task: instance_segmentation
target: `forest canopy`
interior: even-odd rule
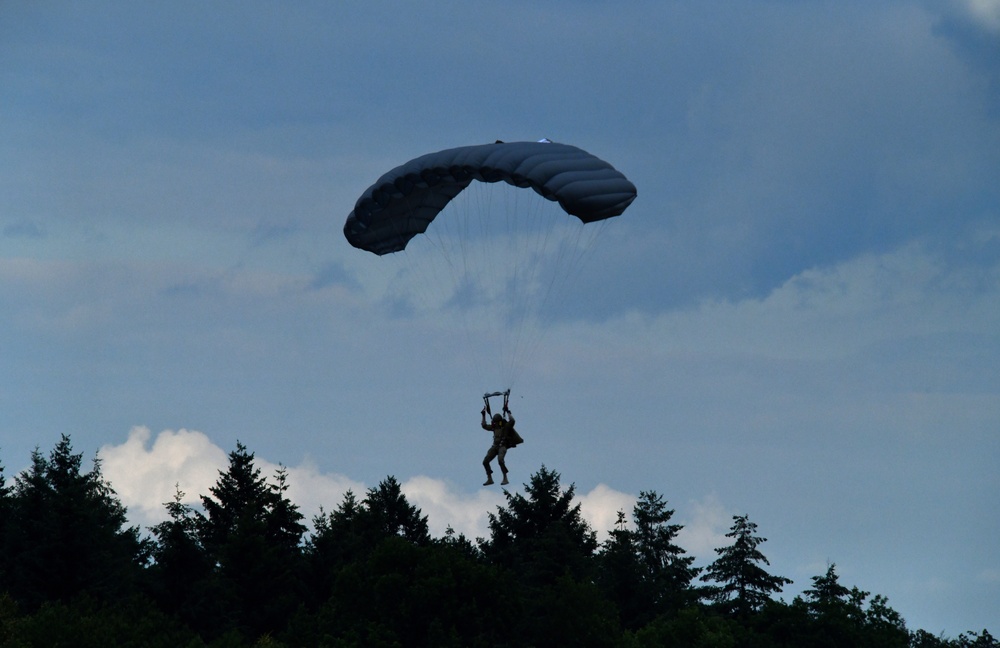
[[[213,487],[192,507],[180,491],[166,504],[167,520],[146,530],[129,525],[126,512],[96,459],[88,469],[65,435],[48,454],[33,451],[30,466],[9,481],[0,469],[0,645],[273,646],[556,646],[912,646],[921,648],[1000,645],[986,629],[950,638],[910,629],[885,598],[841,583],[834,562],[790,603],[777,597],[789,579],[770,572],[762,537],[748,515],[734,516],[727,545],[716,549],[716,559],[703,569],[675,542],[681,529],[662,494],[643,490],[631,512],[622,511],[602,544],[581,515],[573,485],[563,486],[560,474],[542,465],[520,491],[505,491],[506,504],[489,513],[489,537],[470,539],[449,529],[441,538],[430,535],[426,516],[405,497],[392,475],[363,493],[348,492],[337,505],[308,522],[287,495],[288,477],[283,468],[264,476],[251,451],[238,442]]]

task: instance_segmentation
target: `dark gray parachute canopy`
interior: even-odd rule
[[[381,255],[403,250],[412,237],[423,232],[442,209],[474,180],[491,183],[501,181],[523,188],[529,187],[545,198],[559,203],[563,210],[587,223],[620,215],[637,196],[636,188],[627,178],[608,163],[574,146],[548,142],[494,143],[449,149],[420,156],[386,173],[362,194],[344,225],[345,238],[355,247]]]

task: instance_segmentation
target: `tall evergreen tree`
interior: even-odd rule
[[[675,544],[676,537],[683,526],[669,523],[675,511],[668,509],[664,499],[654,491],[642,491],[634,507],[632,515],[634,530],[627,527],[623,511],[619,513],[616,528],[611,531],[601,553],[601,566],[600,583],[619,607],[623,623],[628,628],[638,628],[662,613],[675,612],[694,601],[697,595],[690,584],[700,570],[691,566],[695,558],[685,555],[685,550]]]
[[[793,583],[790,579],[769,574],[759,563],[770,564],[758,548],[767,539],[756,535],[757,524],[750,522],[747,515],[733,517],[734,523],[726,537],[733,538],[733,544],[715,550],[719,557],[707,568],[701,579],[717,583],[707,588],[706,595],[724,612],[744,619],[768,602],[772,593],[780,592],[784,585]]]
[[[338,507],[332,512],[322,512],[313,519],[313,532],[305,543],[304,551],[309,565],[307,580],[310,588],[310,599],[316,605],[328,597],[340,572],[347,566],[360,564],[388,539],[395,539],[417,546],[428,546],[431,540],[427,519],[417,507],[409,503],[402,491],[399,482],[390,475],[375,487],[368,489],[364,501],[359,501],[352,491],[347,491]]]
[[[399,537],[413,544],[426,545],[431,540],[426,516],[422,515],[417,507],[410,504],[402,493],[400,485],[395,477],[389,476],[376,487],[369,489],[363,503],[362,509],[358,519],[369,542],[376,543],[388,537]]]
[[[487,560],[511,573],[518,588],[505,593],[521,603],[520,611],[509,610],[512,645],[608,645],[619,631],[614,607],[602,596],[596,585],[596,535],[582,518],[579,505],[573,502],[574,486],[562,491],[559,474],[543,466],[525,486],[527,496],[505,490],[507,507],[499,507],[497,513],[489,515],[490,539],[480,543]]]
[[[807,612],[807,621],[799,624],[799,644],[820,645],[865,648],[905,648],[912,640],[900,615],[890,607],[886,598],[876,595],[865,609],[869,593],[854,587],[849,589],[840,583],[834,564],[830,564],[825,574],[812,577],[813,587],[804,591],[801,598],[796,598],[791,607],[796,608],[804,607]]]
[[[320,514],[313,517],[313,531],[305,542],[304,552],[308,567],[307,572],[308,594],[310,602],[314,605],[318,605],[327,599],[331,593],[334,581],[338,572],[361,555],[365,544],[357,524],[358,517],[361,513],[361,506],[352,490],[348,490],[335,511],[327,512],[321,509]]]
[[[37,448],[32,454],[30,467],[17,476],[9,501],[7,529],[4,550],[9,562],[5,585],[16,599],[31,608],[47,601],[67,601],[84,592],[104,600],[121,599],[136,591],[141,570],[149,558],[150,545],[140,538],[138,527],[126,527],[126,510],[107,481],[103,477],[99,460],[94,460],[92,469],[84,473],[82,455],[74,453],[70,438],[64,434],[46,459]]]
[[[390,476],[368,491],[362,502],[349,490],[336,510],[314,517],[314,530],[305,545],[312,588],[309,608],[318,610],[311,616],[300,616],[288,636],[293,645],[316,644],[321,636],[328,644],[363,645],[432,645],[436,646],[503,645],[505,624],[497,619],[505,611],[504,589],[497,585],[496,571],[482,562],[473,545],[462,537],[455,538],[453,532],[440,541],[431,540],[425,516],[406,500],[396,479]]]
[[[155,539],[154,562],[149,571],[149,577],[153,596],[163,610],[177,615],[195,627],[201,625],[199,618],[212,615],[212,596],[206,590],[208,581],[212,574],[213,563],[199,540],[196,515],[193,508],[183,502],[184,494],[177,486],[173,501],[164,504],[170,518],[150,528]]]
[[[657,606],[661,609],[676,609],[692,601],[691,583],[701,570],[693,567],[694,557],[685,555],[687,551],[675,544],[677,535],[683,526],[669,523],[675,511],[668,508],[662,497],[653,491],[642,491],[633,510],[636,544],[645,579],[650,582],[655,593]]]
[[[836,572],[836,564],[831,563],[824,575],[812,576],[813,587],[804,591],[803,595],[813,608],[818,611],[824,607],[844,603],[850,594],[850,590],[839,583],[839,578]]]
[[[602,546],[599,556],[598,582],[605,595],[616,604],[622,625],[629,630],[635,630],[649,623],[655,615],[651,592],[647,589],[647,585],[639,558],[634,532],[628,528],[628,523],[624,511],[618,510],[615,527],[609,531],[609,538]]]
[[[497,514],[489,513],[490,539],[482,544],[485,554],[492,561],[518,570],[522,577],[541,582],[551,582],[567,570],[573,577],[589,577],[594,553],[598,545],[595,533],[582,518],[579,504],[574,504],[575,487],[571,484],[564,492],[561,488],[559,474],[542,466],[525,487],[527,496],[504,490],[507,507],[498,507]]]
[[[305,530],[298,508],[286,498],[287,482],[283,471],[279,469],[275,483],[268,483],[254,463],[254,455],[240,442],[230,455],[227,471],[221,471],[217,482],[210,490],[211,496],[201,496],[205,513],[195,515],[198,538],[214,567],[220,610],[221,626],[234,628],[246,635],[257,636],[282,626],[297,604],[296,588],[300,582],[301,557],[300,543]]]
[[[290,500],[287,495],[289,488],[287,469],[283,466],[279,466],[274,475],[274,482],[269,485],[270,500],[266,520],[266,536],[273,544],[275,549],[287,555],[296,556],[301,553],[301,544],[306,528],[303,522],[304,518],[297,505]]]
[[[801,599],[796,598],[792,607],[803,605],[808,615],[800,624],[800,640],[804,642],[820,641],[831,646],[859,646],[863,635],[865,614],[862,605],[867,593],[854,589],[853,591],[840,583],[835,564],[830,564],[824,574],[812,577],[813,587],[805,590]]]

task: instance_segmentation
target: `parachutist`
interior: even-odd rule
[[[489,449],[483,461],[483,465],[486,471],[487,479],[483,486],[493,485],[491,462],[494,458],[498,458],[498,463],[503,475],[501,485],[508,485],[508,470],[505,463],[505,457],[507,450],[521,442],[521,438],[514,429],[515,419],[505,403],[503,415],[496,413],[488,424],[486,417],[488,408],[483,408],[481,412],[482,419],[481,424],[482,428],[493,433],[493,443]]]

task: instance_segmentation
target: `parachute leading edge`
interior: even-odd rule
[[[414,236],[424,232],[438,213],[473,181],[492,182],[502,181],[521,188],[530,188],[546,199],[557,202],[565,212],[587,223],[621,215],[637,196],[636,188],[625,176],[608,163],[574,146],[547,142],[510,142],[453,148],[420,156],[386,173],[362,194],[344,225],[344,234],[351,246],[380,255],[401,251]]]

